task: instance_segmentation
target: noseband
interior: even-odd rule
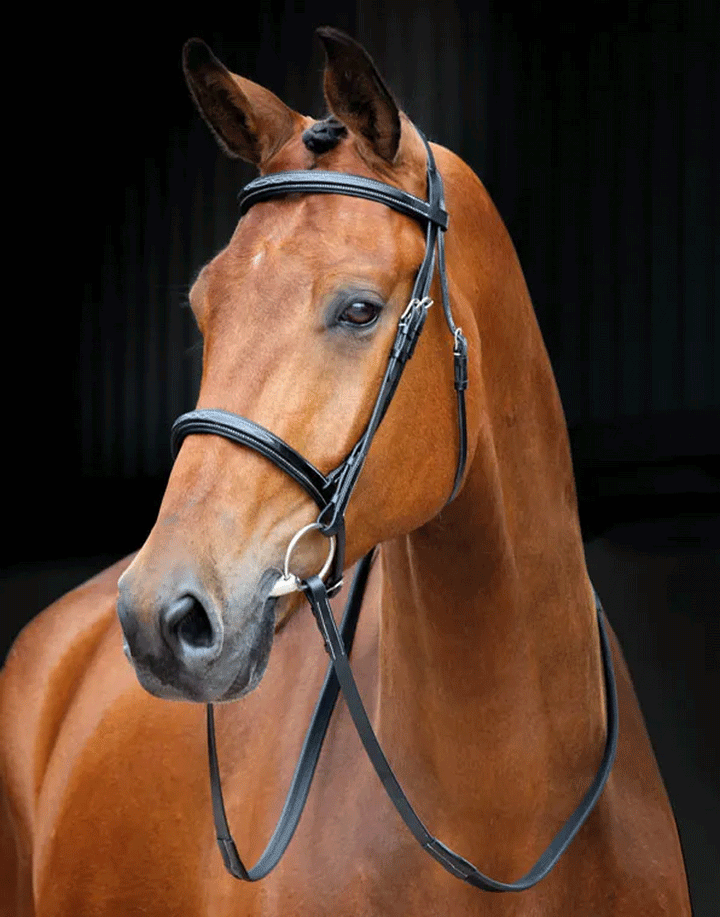
[[[287,551],[284,571],[270,593],[277,596],[299,588],[306,595],[331,661],[278,824],[265,850],[254,867],[247,869],[240,859],[227,822],[220,781],[212,704],[206,705],[212,805],[218,843],[227,870],[238,879],[255,882],[268,874],[278,863],[293,836],[303,810],[338,693],[341,689],[360,739],[390,799],[418,843],[450,873],[476,887],[495,892],[524,890],[536,884],[550,872],[594,807],[611,771],[617,747],[617,702],[611,654],[599,600],[595,596],[606,693],[607,725],[606,746],[599,770],[582,800],[531,870],[515,883],[498,882],[484,875],[428,832],[405,796],[377,740],[358,691],[348,659],[373,556],[371,551],[358,565],[339,631],[327,600],[341,585],[345,558],[345,512],[374,437],[392,399],[407,361],[411,358],[432,301],[429,296],[436,260],[444,315],[453,340],[454,378],[459,432],[457,466],[448,501],[455,498],[465,473],[467,447],[465,393],[468,383],[466,337],[454,321],[450,307],[443,236],[448,224],[442,180],[429,145],[423,136],[427,157],[427,202],[395,187],[365,177],[325,171],[289,171],[262,177],[250,183],[240,195],[241,216],[255,203],[290,194],[337,194],[367,199],[383,204],[420,222],[425,227],[426,245],[409,304],[401,316],[380,388],[364,433],[338,467],[326,475],[275,434],[251,420],[220,409],[198,410],[180,416],[172,427],[172,450],[175,457],[186,435],[202,433],[218,435],[259,452],[296,481],[316,503],[320,511],[316,522],[297,533]],[[301,580],[289,572],[289,559],[296,541],[311,527],[333,540],[322,576],[314,575]]]

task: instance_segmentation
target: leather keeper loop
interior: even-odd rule
[[[454,383],[456,392],[464,392],[468,386],[468,353],[467,342],[461,330],[458,328],[455,335],[454,360]]]

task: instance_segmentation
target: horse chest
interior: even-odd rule
[[[35,841],[37,913],[59,917],[140,913],[168,917],[195,917],[199,914],[257,917],[343,915],[422,915],[557,917],[571,912],[624,916],[645,914],[626,873],[637,866],[628,859],[621,869],[593,819],[548,880],[523,895],[493,895],[471,888],[444,873],[414,842],[387,800],[362,750],[342,702],[336,709],[304,816],[282,863],[267,879],[249,886],[226,875],[215,844],[209,797],[202,707],[156,701],[136,687],[112,630],[64,715],[39,802]],[[229,816],[242,857],[253,864],[273,830],[326,662],[312,623],[300,616],[288,625],[260,690],[247,699],[217,710],[218,738]],[[371,603],[361,619],[354,661],[361,689],[371,712],[377,705],[377,616]],[[460,844],[468,856],[481,858],[486,850]],[[678,913],[674,908],[662,910],[653,895],[651,913]],[[95,710],[91,727],[86,713]]]
[[[251,885],[238,882],[226,874],[215,844],[209,800],[203,707],[157,701],[139,689],[123,655],[109,595],[103,637],[83,672],[73,674],[73,697],[51,725],[54,739],[33,807],[32,843],[34,915],[106,917],[142,913],[155,917],[322,915],[466,915],[559,917],[573,912],[638,917],[687,913],[669,810],[645,796],[652,782],[651,751],[640,756],[642,723],[623,666],[619,672],[621,715],[626,730],[614,775],[600,807],[547,880],[522,895],[493,895],[472,889],[443,872],[413,841],[386,799],[361,749],[342,701],[335,712],[306,810],[283,862],[265,881]],[[229,817],[243,858],[253,864],[272,832],[326,664],[312,621],[301,614],[292,620],[278,640],[274,658],[261,688],[247,699],[217,710],[218,736]],[[377,709],[377,615],[372,592],[364,610],[352,659],[369,711]],[[481,864],[498,839],[470,838],[457,847]],[[38,671],[36,680],[56,696],[60,649],[51,671]],[[423,814],[434,794],[408,785]],[[51,631],[56,616],[50,615],[38,623]],[[5,687],[21,670],[7,671]],[[396,761],[405,777],[410,762]],[[92,609],[105,606],[91,594]]]

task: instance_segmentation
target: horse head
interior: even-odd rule
[[[221,409],[263,425],[326,473],[337,466],[364,432],[400,320],[425,252],[425,232],[419,222],[376,201],[335,194],[291,194],[256,204],[241,218],[228,245],[202,269],[190,292],[191,306],[205,345],[198,408]],[[120,585],[118,607],[128,654],[144,687],[162,697],[211,701],[233,699],[254,688],[265,670],[275,631],[301,603],[298,595],[271,597],[288,545],[295,533],[318,517],[316,505],[294,481],[261,455],[220,437],[188,435],[177,456],[155,526]],[[397,105],[364,49],[340,32],[320,30],[327,54],[324,85],[330,116],[320,122],[294,112],[268,90],[228,71],[199,39],[186,44],[183,64],[192,96],[224,152],[255,164],[263,175],[316,168],[378,180],[425,200],[427,153],[424,140]],[[451,348],[441,308],[429,309],[427,326],[376,435],[347,511],[346,565],[350,565],[375,544],[417,529],[439,514],[451,491],[458,452]],[[470,307],[483,278],[470,268],[476,253],[462,252],[462,220],[481,185],[466,165],[446,150],[435,147],[447,190],[451,222],[447,237],[450,292],[456,316],[470,342],[471,363],[479,351],[477,330]],[[293,553],[293,569],[303,576],[322,568],[328,542],[312,531]],[[470,452],[478,426],[470,411]],[[440,299],[435,279],[430,296]]]

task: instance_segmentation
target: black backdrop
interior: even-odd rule
[[[15,521],[11,550],[18,557],[56,554],[57,523],[43,524],[44,514],[70,516],[76,525],[63,527],[62,543],[79,551],[98,549],[98,531],[112,550],[134,546],[150,524],[169,465],[167,434],[173,416],[194,404],[199,366],[194,329],[183,303],[188,285],[200,265],[225,243],[235,222],[235,193],[252,172],[223,158],[189,102],[178,61],[184,39],[199,33],[234,70],[266,84],[299,110],[320,116],[322,52],[313,28],[326,22],[345,28],[365,43],[409,114],[435,139],[458,151],[484,179],[517,246],[558,379],[571,431],[586,534],[595,534],[622,515],[706,508],[719,492],[713,461],[720,453],[720,126],[720,13],[712,2],[593,2],[574,13],[553,13],[553,4],[443,2],[349,3],[341,9],[321,0],[300,7],[276,0],[243,14],[185,15],[151,27],[129,15],[80,40],[68,22],[49,23],[26,44],[5,99],[15,168],[7,176],[9,194],[21,193],[9,273],[20,280],[9,311],[19,326],[9,338],[9,376],[6,384],[18,445],[6,458],[29,503]]]
[[[720,146],[720,13],[712,2],[593,2],[575,13],[553,13],[553,4],[442,2],[383,4],[358,0],[340,9],[320,0],[302,7],[276,0],[243,14],[185,15],[151,27],[129,15],[80,40],[69,22],[48,23],[25,47],[5,96],[16,168],[7,175],[9,193],[22,192],[10,275],[20,280],[10,311],[18,324],[7,356],[21,360],[20,376],[9,358],[9,410],[24,406],[12,429],[23,434],[6,458],[28,502],[15,522],[11,551],[18,557],[56,554],[58,525],[44,524],[45,514],[73,518],[60,543],[81,551],[134,546],[150,524],[169,465],[167,434],[173,417],[194,404],[200,359],[184,296],[195,271],[227,240],[236,219],[235,195],[251,170],[223,158],[189,102],[178,61],[184,39],[199,33],[234,70],[266,84],[299,110],[320,115],[322,52],[313,28],[327,22],[345,28],[366,44],[408,113],[435,139],[458,151],[484,179],[517,246],[560,386],[571,432],[586,534],[595,534],[621,516],[696,508],[705,511],[719,492],[714,462],[720,452]]]
[[[37,22],[25,17],[21,40],[7,39],[4,83],[6,256],[4,458],[8,496],[5,598],[7,639],[64,581],[69,557],[117,556],[140,545],[153,521],[169,466],[168,431],[174,416],[193,406],[199,371],[198,341],[184,299],[195,272],[228,238],[236,221],[235,194],[253,172],[222,157],[189,101],[180,70],[180,46],[191,35],[203,36],[233,70],[265,84],[296,109],[320,116],[322,52],[313,28],[326,23],[346,29],[367,46],[408,114],[434,139],[452,148],[474,167],[491,192],[518,249],[568,414],[588,554],[611,594],[628,570],[651,569],[673,587],[657,591],[640,580],[615,598],[632,606],[641,593],[659,604],[637,606],[665,636],[639,650],[634,674],[641,678],[644,661],[678,684],[676,719],[688,723],[688,731],[668,731],[668,710],[658,711],[653,737],[666,776],[714,787],[701,803],[719,815],[717,787],[718,605],[716,589],[720,476],[720,5],[711,0],[593,0],[571,11],[563,4],[452,0],[349,2],[271,0],[254,9],[217,5],[210,11],[148,20],[153,11],[124,7],[90,21],[61,10]],[[32,561],[45,561],[28,603],[19,600]],[[708,838],[710,817],[697,816],[698,850]],[[692,640],[661,623],[683,616]],[[682,769],[682,757],[702,759],[701,772]],[[652,675],[646,686],[646,713],[656,694]],[[703,869],[706,901],[718,891]],[[652,520],[669,524],[648,534]]]

